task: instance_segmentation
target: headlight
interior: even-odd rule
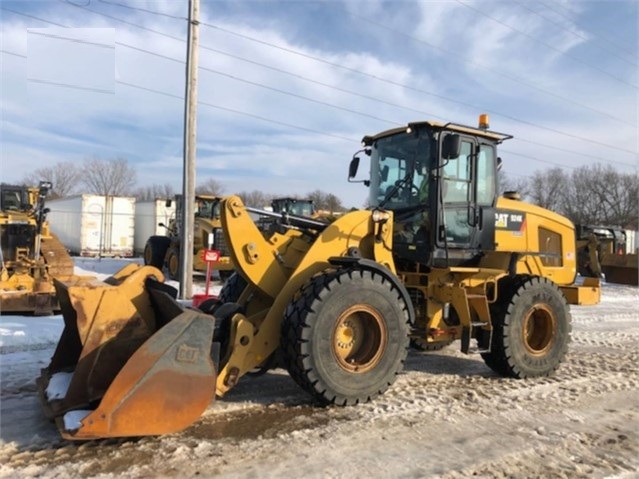
[[[377,223],[386,221],[390,218],[390,214],[388,212],[375,209],[377,210],[373,210],[372,214],[372,218],[373,222]]]

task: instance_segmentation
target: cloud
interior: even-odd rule
[[[504,170],[524,175],[549,166],[545,159],[568,167],[609,158],[631,164],[637,160],[637,112],[636,91],[587,65],[570,59],[559,51],[575,56],[596,50],[590,20],[598,4],[553,4],[554,10],[534,6],[543,17],[513,2],[469,2],[457,2],[344,2],[285,4],[277,2],[217,2],[203,5],[200,33],[198,88],[198,181],[211,177],[223,183],[228,193],[257,189],[276,194],[303,194],[318,189],[337,195],[347,205],[362,206],[367,189],[345,182],[348,163],[363,136],[412,121],[429,119],[475,124],[479,112],[490,111],[493,128],[516,135],[503,148],[535,159],[507,161]],[[138,186],[169,183],[181,189],[186,35],[186,5],[179,2],[134,2],[131,9],[99,1],[84,8],[48,2],[2,4],[54,23],[95,32],[106,30],[113,32],[112,94],[93,92],[77,73],[77,88],[28,83],[28,59],[2,52],[2,175],[10,180],[18,180],[38,165],[23,158],[42,158],[42,167],[58,161],[81,161],[88,157],[126,157],[138,168]],[[28,56],[28,28],[71,35],[71,31],[33,19],[3,11],[2,22],[2,49],[19,55]],[[617,58],[609,71],[629,81],[636,80],[631,65]],[[85,60],[85,71],[98,74],[105,62],[97,57]],[[154,15],[138,9],[157,11],[165,15]],[[109,87],[88,83],[97,90]],[[636,33],[636,24],[624,27]]]

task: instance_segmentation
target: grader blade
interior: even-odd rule
[[[147,266],[130,265],[103,282],[90,282],[72,285],[56,282],[56,290],[63,314],[65,327],[51,362],[38,379],[38,390],[47,416],[55,420],[63,438],[73,440],[165,434],[184,429],[198,418],[214,398],[216,374],[211,352],[215,318],[195,310],[186,309],[175,300],[175,290],[161,282],[164,278],[158,269]]]

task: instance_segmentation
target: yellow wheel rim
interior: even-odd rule
[[[388,339],[387,332],[382,315],[375,309],[367,305],[360,304],[351,307],[344,311],[336,321],[332,336],[332,347],[334,355],[339,365],[348,372],[363,373],[372,369],[379,363],[387,344]]]
[[[524,318],[522,334],[523,336],[523,342],[527,351],[534,356],[543,356],[550,350],[553,344],[557,328],[557,321],[555,316],[551,309],[545,305],[536,305],[528,311]]]

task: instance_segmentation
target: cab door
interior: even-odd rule
[[[436,244],[438,249],[444,250],[448,258],[459,264],[475,256],[478,249],[489,247],[490,239],[494,237],[490,232],[494,227],[494,203],[496,187],[495,150],[494,145],[480,142],[476,137],[461,135],[460,153],[457,158],[441,160],[439,174],[438,205],[439,211]],[[436,256],[442,257],[442,253]]]

